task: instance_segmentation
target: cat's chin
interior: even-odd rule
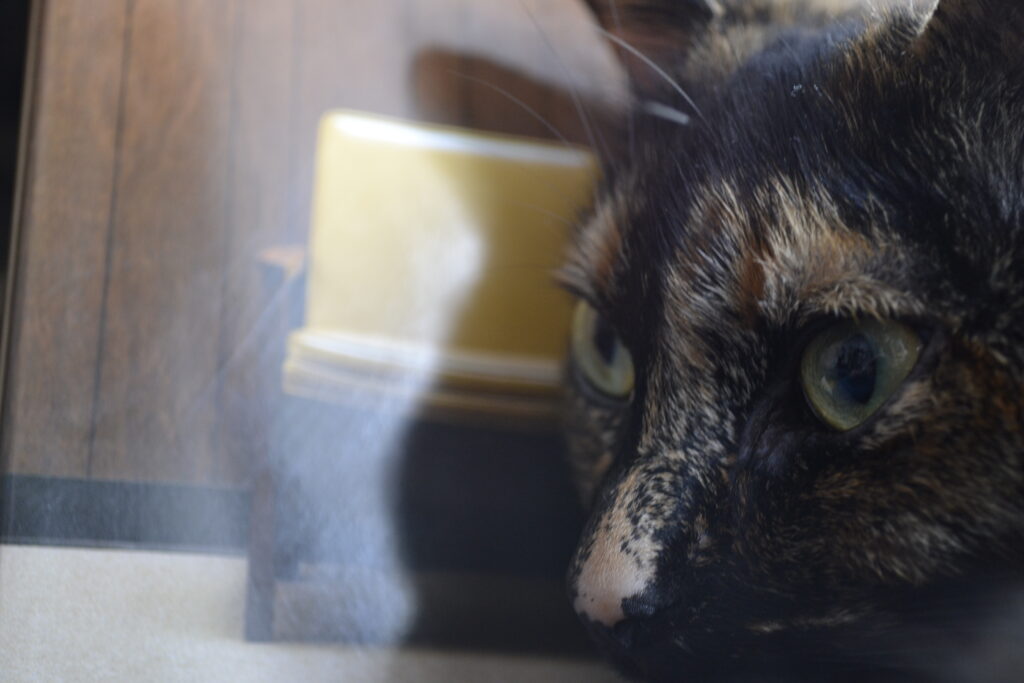
[[[812,628],[774,631],[763,629],[717,630],[693,626],[679,628],[678,618],[648,623],[628,638],[603,636],[597,640],[617,669],[631,679],[653,683],[701,682],[716,683],[822,682],[937,683],[1000,683],[1020,680],[1024,659],[1024,578],[1014,576],[1008,581],[989,576],[981,585],[956,583],[936,591],[942,599],[921,600],[917,592],[912,599],[915,609],[871,615],[837,628]]]
[[[827,680],[844,680],[835,672],[827,672],[820,663],[809,664],[814,658],[801,639],[771,634],[739,633],[701,629],[689,631],[669,627],[665,624],[641,623],[630,625],[628,637],[621,631],[612,633],[590,624],[591,634],[617,670],[631,679],[655,683],[671,683],[697,681],[733,683],[821,681],[827,675]],[[808,640],[821,644],[821,640],[811,635]]]
[[[881,667],[846,661],[823,661],[820,653],[813,654],[800,647],[781,646],[777,648],[764,646],[753,648],[757,653],[734,651],[702,655],[685,646],[681,636],[677,636],[627,652],[623,651],[608,653],[608,657],[615,668],[629,679],[651,683],[817,683],[824,681],[838,683],[870,681],[882,683],[920,683],[939,680],[919,671]]]
[[[777,682],[796,683],[826,680],[842,680],[818,667],[808,667],[797,661],[778,661],[747,658],[706,658],[675,647],[667,643],[662,647],[655,647],[626,656],[610,656],[611,660],[616,669],[630,679],[652,683],[683,683],[696,682],[719,683],[762,683]],[[862,671],[849,680],[864,680]]]

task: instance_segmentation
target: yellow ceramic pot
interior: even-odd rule
[[[409,122],[341,110],[324,116],[320,128],[304,327],[290,337],[284,384],[289,392],[328,400],[365,401],[367,396],[400,397],[446,415],[543,419],[554,414],[571,311],[570,298],[553,284],[552,272],[560,261],[571,225],[589,201],[597,172],[593,157],[583,149],[533,140]]]

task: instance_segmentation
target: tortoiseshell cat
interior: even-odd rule
[[[580,299],[573,330],[569,427],[571,451],[592,510],[569,574],[570,599],[593,636],[625,671],[645,680],[867,680],[1024,681],[1024,153],[1024,3],[1017,0],[944,0],[917,3],[709,0],[591,0],[592,9],[630,72],[636,101],[616,137],[623,145],[605,157],[606,185],[561,274]]]

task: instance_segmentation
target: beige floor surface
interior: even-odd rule
[[[436,682],[610,683],[619,680],[596,663],[515,657],[312,645],[252,644],[241,639],[246,564],[243,558],[117,550],[102,550],[0,545],[0,680],[7,682],[36,681],[275,681]]]

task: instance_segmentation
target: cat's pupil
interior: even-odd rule
[[[617,346],[617,336],[615,332],[603,318],[598,318],[596,322],[593,337],[594,345],[602,359],[608,366],[613,363]]]
[[[849,402],[863,405],[868,403],[874,394],[878,367],[878,357],[875,347],[864,334],[858,333],[845,339],[835,352],[834,360],[827,371],[828,377],[842,399]]]

